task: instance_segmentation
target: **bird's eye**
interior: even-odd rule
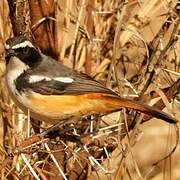
[[[23,54],[26,54],[26,56],[29,52],[29,47],[24,47],[23,50]]]

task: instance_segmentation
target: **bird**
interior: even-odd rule
[[[54,124],[60,121],[70,118],[80,118],[88,115],[97,114],[106,114],[118,111],[123,108],[132,109],[137,111],[165,121],[169,123],[177,123],[176,119],[170,115],[152,106],[150,106],[141,102],[122,97],[112,90],[106,87],[102,84],[86,74],[78,72],[58,62],[53,58],[42,53],[27,37],[20,35],[8,39],[5,44],[5,48],[6,72],[5,76],[7,88],[12,99],[19,108],[26,113],[30,112],[30,117],[52,124]]]

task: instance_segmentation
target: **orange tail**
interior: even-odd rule
[[[102,112],[106,112],[117,111],[121,109],[123,107],[133,109],[135,110],[146,114],[163,120],[169,123],[177,123],[178,121],[174,118],[166,113],[154,107],[152,107],[150,106],[137,101],[129,100],[125,98],[122,98],[118,96],[109,95],[105,94],[99,94],[100,96],[99,98],[95,97],[97,101],[98,98],[100,102],[106,106],[104,107],[105,106],[102,107],[100,111]]]

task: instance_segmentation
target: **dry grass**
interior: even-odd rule
[[[167,95],[166,91],[161,89],[169,87],[180,78],[180,72],[179,17],[175,11],[176,0],[145,0],[141,1],[131,0],[127,1],[115,0],[108,1],[82,0],[80,1],[68,0],[66,1],[56,1],[55,6],[55,21],[56,25],[55,34],[56,39],[55,41],[56,49],[59,53],[59,60],[70,67],[87,73],[116,91],[122,96],[126,96],[130,98],[136,97],[140,100],[148,103],[153,104],[162,99],[164,105],[160,106],[170,114],[174,114],[178,120],[180,116],[180,108],[179,93],[174,91]],[[153,166],[156,162],[167,155],[172,149],[176,141],[175,127],[155,119],[142,124],[137,123],[131,130],[128,121],[130,117],[127,115],[125,109],[119,112],[103,117],[94,117],[99,121],[84,121],[80,122],[75,126],[65,127],[62,131],[70,128],[69,132],[62,133],[60,137],[52,140],[46,139],[40,139],[34,135],[32,139],[28,139],[33,133],[29,118],[24,115],[13,103],[9,98],[4,82],[4,74],[5,68],[3,43],[13,34],[8,13],[8,5],[6,0],[0,1],[0,54],[2,54],[0,61],[0,75],[1,79],[0,84],[1,97],[0,102],[0,159],[1,179],[62,179],[62,177],[72,179],[114,179],[153,179],[155,180],[166,179],[180,180],[180,174],[178,169],[180,165],[180,149],[178,147],[173,155],[165,160]],[[74,143],[70,141],[72,134],[82,136],[80,142],[73,139]],[[90,132],[94,132],[93,136],[90,135],[84,136]],[[49,1],[43,1],[48,5]],[[178,91],[179,87],[174,88]],[[138,121],[140,122],[142,114]],[[125,122],[122,124],[124,118]]]

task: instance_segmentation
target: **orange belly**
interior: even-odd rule
[[[79,95],[74,95],[76,96],[70,95],[47,95],[33,94],[36,95],[36,98],[31,97],[29,108],[32,114],[31,113],[32,118],[34,116],[37,120],[38,114],[40,119],[44,120],[48,118],[52,120],[56,121],[62,119],[74,116],[77,117],[84,115],[96,113],[103,113],[111,110],[114,108],[114,104],[112,107],[107,105],[104,101],[101,94],[97,93],[89,93],[91,94]],[[109,110],[108,109],[109,106]]]

